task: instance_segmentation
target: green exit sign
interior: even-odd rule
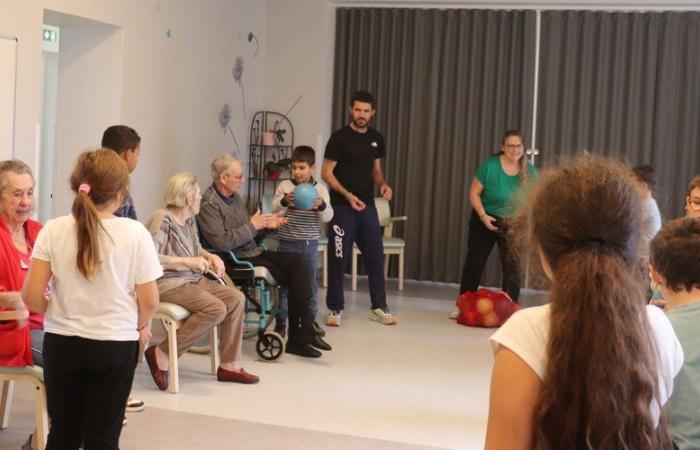
[[[49,25],[43,25],[42,30],[42,46],[44,51],[58,53],[59,47],[59,37],[60,29],[57,27]]]
[[[58,37],[58,33],[55,30],[45,29],[43,31],[43,39],[44,41],[53,42],[57,42]]]

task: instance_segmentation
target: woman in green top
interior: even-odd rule
[[[509,129],[504,135],[500,153],[489,158],[479,166],[471,184],[469,195],[472,211],[469,228],[467,253],[461,281],[460,294],[478,289],[482,272],[494,244],[498,243],[503,271],[503,289],[517,302],[520,289],[519,262],[509,252],[509,246],[507,234],[508,220],[514,210],[511,200],[518,189],[528,177],[536,175],[536,168],[525,160],[524,139],[519,131]]]

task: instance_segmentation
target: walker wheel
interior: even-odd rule
[[[256,345],[256,350],[259,356],[264,360],[269,361],[273,361],[279,358],[285,352],[285,342],[281,335],[273,331],[265,331],[263,336],[259,336]]]

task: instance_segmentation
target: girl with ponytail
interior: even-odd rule
[[[625,167],[610,160],[585,155],[568,165],[545,171],[519,215],[523,241],[537,249],[543,270],[552,283],[548,305],[524,309],[516,314],[490,338],[495,353],[486,444],[486,449],[648,450],[671,449],[661,410],[672,392],[673,380],[682,365],[682,351],[670,324],[660,309],[646,305],[643,287],[636,276],[637,252],[642,217],[641,196]],[[528,216],[532,218],[529,230],[522,226]]]
[[[41,230],[34,245],[30,267],[22,293],[24,301],[31,309],[45,313],[44,366],[48,413],[52,422],[46,449],[91,448],[118,449],[124,409],[134,376],[139,342],[150,339],[148,323],[158,305],[158,292],[155,280],[163,275],[150,233],[138,221],[116,217],[112,213],[120,207],[127,192],[129,179],[126,163],[114,151],[101,149],[80,154],[69,181],[75,196],[71,214],[51,220]],[[50,300],[44,299],[44,293],[50,281],[52,286]]]

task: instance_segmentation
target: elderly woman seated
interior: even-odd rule
[[[194,174],[183,173],[172,176],[167,182],[164,199],[166,208],[156,211],[148,221],[147,226],[152,235],[164,269],[164,276],[158,280],[161,301],[177,304],[188,310],[191,314],[177,331],[178,357],[194,344],[208,334],[215,326],[220,325],[220,343],[221,363],[217,373],[217,380],[244,383],[256,383],[260,378],[246,372],[241,366],[244,301],[244,293],[232,286],[226,286],[205,277],[206,272],[221,277],[224,273],[224,264],[220,258],[204,250],[200,244],[194,216],[200,211],[201,191]],[[168,388],[168,342],[166,338],[161,344],[146,349],[145,356],[155,383],[162,391]]]
[[[0,308],[4,308],[25,311],[26,307],[21,298],[21,291],[29,266],[31,252],[41,225],[29,218],[33,207],[34,181],[31,170],[26,164],[18,160],[0,161]],[[43,366],[42,348],[44,332],[43,327],[43,315],[29,310],[29,326],[32,342],[32,353],[34,364]],[[36,440],[31,435],[22,449],[37,448]]]

